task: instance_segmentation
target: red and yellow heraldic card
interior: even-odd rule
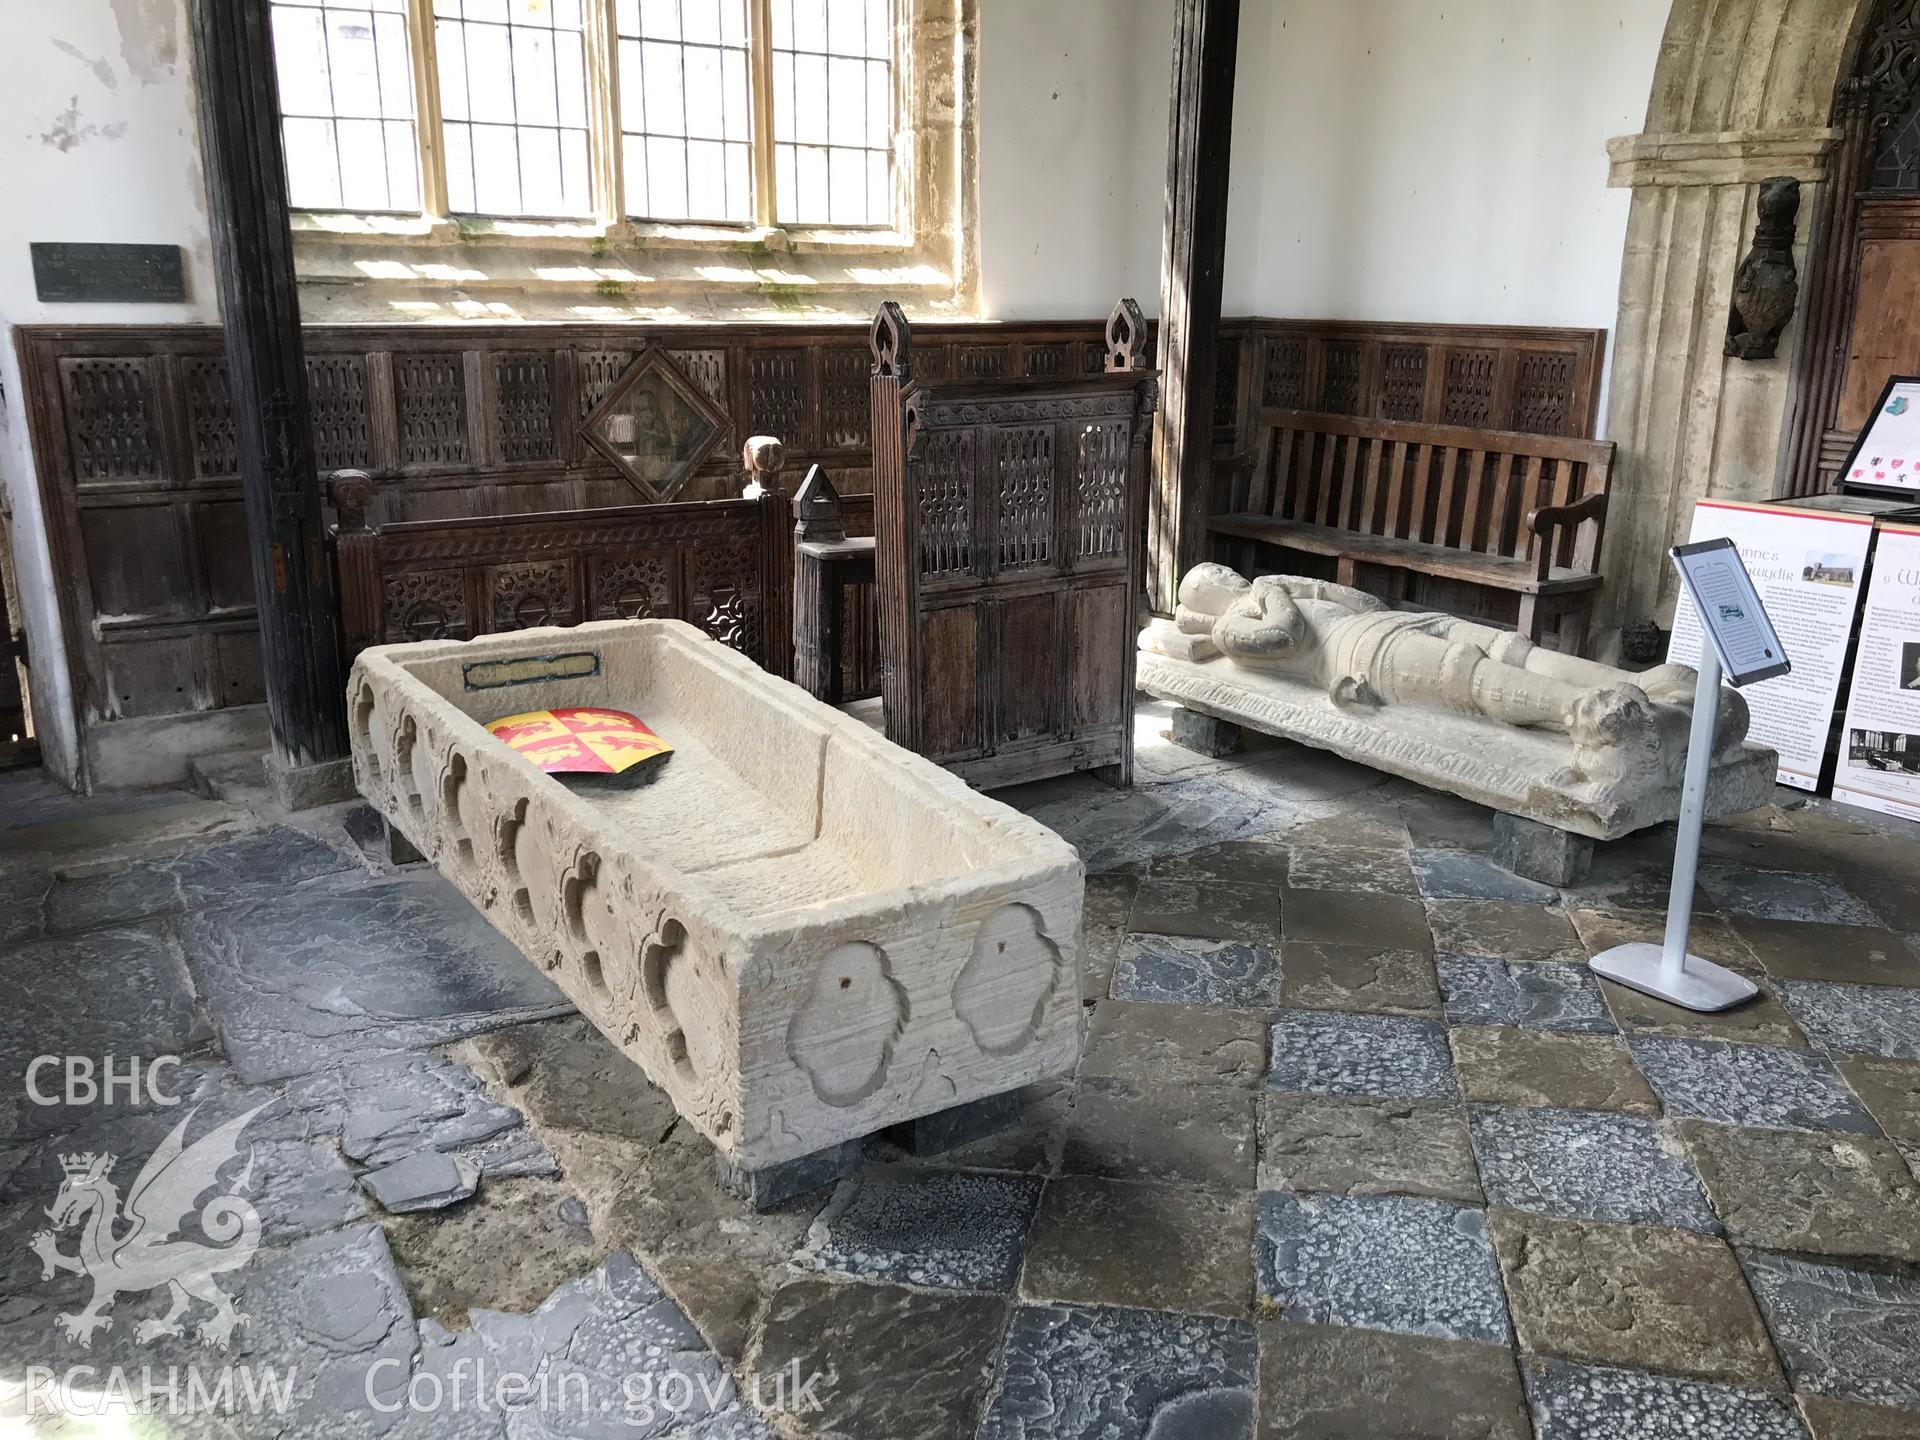
[[[632,714],[616,710],[585,707],[565,707],[517,714],[488,723],[488,731],[548,773],[621,774],[649,760],[662,759],[672,753],[672,747]]]

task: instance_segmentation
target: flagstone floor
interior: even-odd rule
[[[1011,1129],[931,1161],[876,1141],[849,1180],[761,1216],[714,1183],[709,1146],[429,869],[387,866],[353,808],[279,819],[173,794],[67,802],[30,777],[0,775],[0,1430],[31,1412],[27,1433],[879,1440],[1180,1440],[1353,1436],[1890,1440],[1920,1432],[1920,831],[1795,796],[1708,834],[1693,948],[1756,979],[1762,998],[1724,1016],[1694,1016],[1595,980],[1584,959],[1621,940],[1658,938],[1671,831],[1605,849],[1590,881],[1557,891],[1493,867],[1488,813],[1312,752],[1275,745],[1217,762],[1168,747],[1146,714],[1134,791],[1063,779],[1004,795],[1079,844],[1090,871],[1083,973],[1089,1036],[1077,1074],[1032,1092]],[[261,1230],[252,1258],[222,1277],[243,1315],[226,1350],[199,1343],[200,1303],[168,1334],[164,1275],[114,1270],[118,1229],[53,1228],[62,1178],[114,1155],[109,1204],[158,1226],[197,1206],[199,1185],[138,1187],[137,1177],[186,1115],[188,1144],[233,1122]],[[396,1165],[478,1192],[448,1207],[387,1214],[365,1177]],[[44,1418],[56,1378],[74,1411],[145,1395],[178,1412],[65,1430]],[[85,1349],[60,1328],[100,1275],[127,1285]],[[104,1099],[58,1058],[25,1078],[33,1056],[86,1057],[121,1080]],[[171,1055],[157,1089],[128,1099],[132,1061]],[[42,1275],[42,1231],[85,1272]]]

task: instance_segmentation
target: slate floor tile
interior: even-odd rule
[[[1842,1134],[1736,1128],[1686,1120],[1678,1128],[1715,1207],[1735,1244],[1806,1253],[1863,1257],[1881,1256],[1920,1263],[1920,1185],[1893,1143],[1884,1139]]]
[[[989,1388],[1009,1309],[1005,1297],[951,1293],[929,1294],[889,1285],[851,1284],[808,1277],[786,1282],[770,1298],[754,1370],[764,1395],[772,1396],[775,1376],[822,1374],[826,1381],[814,1391],[822,1410],[794,1417],[817,1433],[863,1437],[912,1436],[935,1440],[972,1440],[976,1420]]]
[[[1003,1355],[1001,1379],[980,1431],[980,1440],[1070,1440],[1097,1436],[1104,1440],[1252,1440],[1257,1347],[1251,1322],[1107,1307],[1023,1306],[1016,1310]]]
[[[1806,1432],[1790,1402],[1764,1391],[1674,1378],[1637,1371],[1584,1366],[1558,1360],[1531,1360],[1522,1365],[1538,1440],[1806,1440]]]
[[[1625,943],[1663,943],[1666,923],[1665,908],[1643,910],[1594,908],[1568,900],[1569,913],[1588,957]],[[1690,925],[1688,946],[1690,953],[1750,976],[1765,973],[1757,958],[1726,917],[1696,911]]]
[[[1837,1062],[1837,1068],[1887,1136],[1903,1144],[1920,1146],[1920,1060],[1899,1060],[1868,1056],[1845,1057]]]
[[[1011,1291],[1018,1273],[1024,1243],[1040,1198],[1042,1181],[1034,1177],[898,1166],[868,1166],[843,1184],[814,1223],[794,1262],[801,1268],[934,1288],[980,1291]]]
[[[1600,988],[1612,1016],[1622,1031],[1632,1035],[1651,1035],[1714,1040],[1805,1049],[1808,1039],[1779,997],[1779,983],[1756,974],[1757,996],[1731,1009],[1715,1012],[1695,1012],[1610,981],[1600,980]]]
[[[1269,1092],[1260,1097],[1260,1150],[1258,1182],[1261,1189],[1333,1194],[1403,1194],[1478,1204],[1483,1199],[1464,1112],[1456,1105],[1439,1102],[1280,1094]]]
[[[1386,950],[1432,950],[1433,942],[1425,911],[1417,898],[1352,891],[1287,889],[1282,905],[1284,935],[1287,941],[1347,946],[1363,946]]]
[[[1091,1001],[1109,994],[1113,967],[1129,924],[1133,903],[1140,881],[1138,876],[1126,872],[1088,876],[1083,910],[1082,945],[1082,998]]]
[[[28,1067],[39,1056],[83,1057],[97,1067],[113,1055],[123,1076],[132,1060],[190,1053],[210,1043],[215,1032],[180,952],[164,928],[156,925],[103,930],[0,948],[0,992],[8,997],[0,1009],[0,1068],[8,1078],[0,1086],[0,1138],[48,1132],[76,1121],[74,1104],[38,1105],[27,1092]],[[64,1071],[58,1063],[51,1070],[43,1065],[32,1079],[39,1094],[66,1097]]]
[[[1260,1295],[1288,1319],[1496,1344],[1510,1343],[1508,1316],[1483,1211],[1434,1199],[1393,1196],[1296,1196],[1279,1191],[1259,1194],[1255,1243],[1256,1279]]]
[[[1287,830],[1284,837],[1291,846],[1318,848],[1380,850],[1407,849],[1409,839],[1406,824],[1397,804],[1385,801],[1377,802],[1365,798],[1344,806],[1336,813],[1298,824]]]
[[[1405,849],[1334,849],[1315,846],[1295,846],[1288,870],[1288,884],[1294,889],[1362,892],[1410,897],[1420,894]]]
[[[1674,836],[1670,827],[1661,827],[1662,837],[1653,856],[1646,854],[1653,842],[1623,853],[1614,853],[1615,847],[1602,844],[1596,851],[1592,872],[1574,885],[1561,887],[1562,898],[1570,909],[1630,911],[1663,916],[1671,900]],[[1703,917],[1718,910],[1713,899],[1702,886],[1694,886],[1694,913]]]
[[[1587,956],[1570,919],[1557,907],[1509,901],[1433,900],[1426,904],[1436,952],[1493,957],[1511,962],[1579,962]]]
[[[1110,1000],[1094,1006],[1079,1074],[1084,1077],[1110,1079],[1183,1088],[1190,1085],[1224,1085],[1249,1087],[1258,1083],[1266,1068],[1267,1021],[1265,1010]]]
[[[1888,1273],[1792,1257],[1754,1252],[1743,1255],[1748,1277],[1797,1388],[1847,1400],[1920,1409],[1920,1368],[1913,1360],[1920,1352],[1920,1278],[1910,1273]]]
[[[1813,1440],[1920,1440],[1920,1410],[1895,1409],[1803,1393],[1797,1398]]]
[[[1141,883],[1132,907],[1131,930],[1158,935],[1236,941],[1265,946],[1277,945],[1281,931],[1279,890],[1274,887],[1206,881],[1166,880],[1149,877]]]
[[[1260,1328],[1260,1440],[1329,1440],[1333,1437],[1436,1437],[1440,1440],[1531,1440],[1531,1429],[1514,1357],[1505,1347],[1337,1326],[1282,1322],[1263,1322]]]
[[[1028,1245],[1019,1288],[1027,1301],[1124,1306],[1192,1314],[1248,1315],[1252,1299],[1253,1196],[1249,1193],[1133,1183],[1065,1175],[1048,1183]]]
[[[1442,1007],[1432,954],[1424,950],[1382,950],[1371,947],[1288,942],[1281,949],[1281,1003],[1298,1008],[1429,1016],[1439,1016]]]
[[[1712,864],[1701,865],[1698,879],[1724,913],[1740,917],[1854,926],[1876,926],[1883,924],[1868,905],[1850,891],[1835,875],[1776,871]]]
[[[125,923],[160,914],[177,914],[212,903],[229,901],[251,892],[276,891],[355,866],[346,855],[312,836],[281,825],[263,831],[185,847],[160,857],[104,865],[89,872],[61,871],[47,897],[48,929],[58,932]]]
[[[289,1078],[377,1053],[440,1044],[500,1026],[568,1013],[572,1008],[560,991],[436,874],[382,882],[352,876],[315,882],[276,895],[195,912],[182,923],[185,949],[219,1022],[227,1050],[242,1078],[253,1083]]]
[[[1218,843],[1191,850],[1156,856],[1151,863],[1149,875],[1155,880],[1174,880],[1228,883],[1275,891],[1286,883],[1290,848],[1281,838],[1264,836]]]
[[[1651,1115],[1659,1113],[1659,1105],[1625,1045],[1616,1037],[1529,1030],[1508,1026],[1489,1027],[1463,1026],[1451,1030],[1456,1076],[1464,1097],[1469,1101],[1528,1107],[1615,1111]]]
[[[1113,998],[1126,1001],[1238,1007],[1277,1005],[1281,990],[1281,969],[1276,947],[1265,943],[1137,933],[1125,936],[1114,967],[1111,988]]]
[[[1568,1110],[1475,1106],[1468,1112],[1482,1183],[1490,1204],[1562,1217],[1635,1224],[1661,1224],[1719,1234],[1720,1227],[1689,1164],[1650,1119],[1639,1116]]]
[[[1177,1089],[1156,1082],[1141,1085],[1088,1079],[1080,1085],[1067,1121],[1061,1164],[1063,1172],[1126,1180],[1186,1181],[1226,1189],[1251,1189],[1255,1179],[1256,1131],[1253,1093],[1229,1087]]]
[[[1826,1058],[1802,1050],[1707,1040],[1639,1036],[1629,1041],[1634,1057],[1671,1115],[1695,1117],[1726,1125],[1833,1130],[1864,1134],[1878,1134],[1878,1128]]]
[[[1436,956],[1436,967],[1445,1002],[1447,1020],[1452,1024],[1504,1025],[1572,1032],[1611,1034],[1616,1028],[1595,976],[1586,965],[1552,962],[1511,964],[1496,957],[1442,953]]]
[[[1421,788],[1401,796],[1398,803],[1412,845],[1416,848],[1461,848],[1483,852],[1490,851],[1493,843],[1493,811],[1445,792]]]
[[[1521,1350],[1593,1364],[1662,1371],[1774,1391],[1786,1388],[1769,1338],[1733,1251],[1719,1238],[1667,1227],[1602,1224],[1495,1209],[1489,1219]]]
[[[1870,926],[1824,924],[1784,920],[1734,918],[1733,927],[1770,975],[1783,980],[1828,982],[1844,984],[1920,987],[1920,958],[1901,936],[1887,929]]]
[[[1920,1060],[1920,990],[1788,980],[1783,986],[1785,1006],[1812,1041],[1834,1052],[1877,1055],[1888,1058]]]
[[[1496,864],[1489,856],[1461,849],[1428,848],[1412,850],[1410,859],[1421,895],[1428,899],[1511,901],[1546,905],[1556,904],[1560,893],[1553,887],[1520,877]]]
[[[50,874],[35,865],[8,857],[6,864],[0,867],[0,945],[14,945],[40,934],[44,925],[44,899],[53,882]]]
[[[1454,1099],[1456,1092],[1445,1028],[1435,1021],[1408,1017],[1293,1010],[1280,1013],[1271,1028],[1268,1087],[1277,1091],[1377,1097]]]

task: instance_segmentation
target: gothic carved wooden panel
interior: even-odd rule
[[[807,351],[797,348],[754,350],[750,362],[750,426],[752,433],[777,436],[799,447],[809,443],[807,379]]]
[[[628,349],[586,349],[579,353],[577,363],[577,414],[582,421],[601,405],[626,373],[635,358],[636,352]]]
[[[1074,478],[1072,553],[1076,560],[1123,560],[1128,528],[1128,489],[1131,459],[1130,426],[1119,419],[1076,426],[1076,462]]]
[[[1522,351],[1516,358],[1515,409],[1514,429],[1544,435],[1569,435],[1574,406],[1575,366],[1573,357],[1563,352]]]
[[[458,352],[424,353],[396,355],[394,367],[396,412],[398,419],[401,467],[411,469],[444,469],[464,466],[473,459],[464,355]]]
[[[822,444],[829,450],[866,450],[871,446],[868,383],[869,358],[863,346],[828,347],[822,354]]]
[[[998,379],[1007,376],[1010,359],[1010,346],[1005,344],[964,344],[956,347],[959,373],[965,379]]]
[[[361,355],[310,355],[307,359],[311,415],[317,468],[324,473],[339,469],[367,469],[375,465],[371,445],[367,358]]]
[[[976,438],[972,430],[956,430],[930,436],[915,471],[914,494],[919,575],[931,579],[963,575],[972,571],[974,522],[969,499]]]
[[[65,359],[59,365],[75,485],[81,488],[163,482],[168,478],[162,450],[161,425],[151,360],[143,358],[111,359]]]
[[[726,355],[723,349],[671,349],[668,353],[682,372],[715,406],[723,410],[728,409]]]
[[[1005,572],[1045,567],[1055,561],[1055,434],[1053,425],[1009,427],[995,432],[997,484],[997,511],[993,523],[998,552],[998,570]]]
[[[1297,409],[1306,406],[1307,360],[1307,342],[1304,336],[1288,335],[1270,339],[1266,346],[1263,404],[1267,407]]]
[[[745,539],[728,544],[703,546],[694,552],[690,619],[714,638],[752,657],[760,653],[763,576],[759,550],[753,540]]]
[[[1073,354],[1073,348],[1064,343],[1054,344],[1030,345],[1023,347],[1022,373],[1029,379],[1048,379],[1065,377],[1083,368],[1084,355]]]
[[[1504,428],[1494,425],[1494,392],[1499,366],[1499,352],[1489,349],[1463,349],[1449,352],[1447,359],[1442,423],[1467,428]]]
[[[224,357],[191,355],[180,358],[179,369],[185,398],[192,477],[195,481],[237,479],[238,459]]]
[[[1321,354],[1321,403],[1317,408],[1327,413],[1356,414],[1360,410],[1364,353],[1360,342],[1352,340],[1329,340],[1323,343]]]
[[[445,638],[470,638],[475,631],[468,612],[464,571],[456,568],[437,568],[398,573],[385,577],[382,592],[384,604],[383,640],[388,643]]]
[[[486,574],[486,589],[492,614],[491,629],[496,632],[575,623],[579,618],[574,589],[574,567],[569,559],[522,562],[492,566]]]
[[[1382,418],[1413,423],[1421,418],[1424,406],[1429,352],[1426,346],[1404,345],[1386,345],[1383,349]]]
[[[592,618],[599,620],[664,618],[681,618],[675,600],[677,588],[673,553],[664,550],[657,553],[593,555],[589,560],[592,576]]]
[[[492,356],[491,418],[497,461],[506,464],[553,463],[558,457],[558,437],[554,401],[554,358],[549,352],[499,352]]]

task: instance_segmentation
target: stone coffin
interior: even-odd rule
[[[1202,639],[1182,635],[1165,622],[1157,622],[1142,638],[1137,684],[1142,691],[1199,713],[1319,749],[1510,814],[1597,840],[1609,840],[1678,817],[1685,759],[1684,730],[1657,767],[1597,777],[1581,777],[1573,744],[1563,733],[1496,725],[1465,715],[1406,705],[1364,709],[1336,707],[1322,687],[1301,679],[1237,666]],[[1767,802],[1775,783],[1776,751],[1744,742],[1717,756],[1708,776],[1707,818],[1743,813]],[[1158,652],[1156,646],[1195,657]]]
[[[375,648],[360,655],[348,685],[354,772],[361,793],[661,1087],[732,1165],[757,1171],[932,1112],[996,1095],[1072,1069],[1082,1040],[1077,962],[1085,874],[1075,851],[1056,835],[678,621],[631,621]],[[509,714],[575,704],[632,711],[677,749],[653,782],[637,787],[562,783],[493,738],[483,724]]]

